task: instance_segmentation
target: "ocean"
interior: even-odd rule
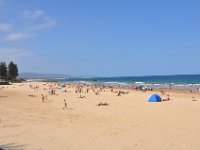
[[[160,76],[144,76],[116,77],[94,77],[90,78],[82,77],[74,78],[76,77],[60,78],[51,78],[42,80],[42,81],[53,82],[60,82],[68,84],[81,84],[98,85],[117,86],[126,88],[130,88],[142,85],[145,86],[151,86],[152,88],[161,89],[172,89],[191,90],[199,90],[200,88],[200,75],[164,75]]]

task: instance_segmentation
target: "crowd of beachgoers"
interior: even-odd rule
[[[63,92],[63,93],[67,93],[68,91],[68,89],[73,89],[76,94],[77,94],[77,98],[86,98],[86,94],[91,93],[92,93],[97,96],[107,91],[109,91],[117,96],[120,96],[131,93],[130,92],[130,88],[126,88],[113,86],[97,85],[79,84],[66,84],[55,82],[46,82],[42,83],[42,87],[36,84],[36,85],[29,82],[29,88],[34,90],[36,94],[39,88],[42,88],[44,92],[41,95],[41,101],[44,102],[48,100],[48,95],[56,95],[57,91],[56,93],[57,90]],[[149,91],[153,91],[153,89],[151,88],[144,88],[140,86],[138,87],[132,87],[131,91],[139,91],[144,92]],[[167,101],[171,99],[169,94],[164,90],[160,90],[159,93],[160,94],[162,95],[163,99],[161,100],[166,101]],[[101,102],[101,101],[95,106],[107,106],[110,105],[106,102]],[[66,109],[67,107],[67,103],[65,99],[64,100],[64,105],[63,109]],[[37,97],[38,95],[29,94],[28,96],[33,97]]]

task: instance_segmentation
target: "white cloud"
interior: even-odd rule
[[[46,20],[42,23],[35,25],[32,26],[28,28],[26,29],[30,31],[35,31],[45,29],[50,27],[56,25],[56,21],[53,19],[49,17],[44,19]]]
[[[15,41],[29,38],[32,36],[28,33],[19,32],[17,33],[12,33],[7,35],[4,39],[4,40],[9,41]]]
[[[26,10],[27,11],[23,11],[20,17],[15,17],[19,19],[13,19],[12,23],[1,23],[0,26],[0,33],[3,32],[2,36],[0,36],[0,39],[11,42],[21,40],[27,39],[33,37],[32,35],[39,32],[40,30],[44,30],[55,25],[56,25],[56,21],[53,18],[46,15],[45,14],[42,10],[36,10],[32,11]]]
[[[27,11],[23,12],[23,18],[35,20],[35,19],[40,20],[37,23],[30,26],[25,29],[27,31],[36,31],[45,29],[53,26],[57,24],[56,23],[55,19],[52,18],[48,16],[46,16],[42,10],[37,10],[35,11]]]
[[[44,16],[44,12],[41,10],[29,11],[27,10],[22,12],[22,17],[26,19],[36,19],[40,17]]]
[[[12,29],[12,25],[7,23],[1,23],[0,26],[0,31],[6,32],[10,32]]]
[[[6,61],[15,60],[22,57],[25,57],[31,54],[31,52],[25,49],[8,48],[0,48],[0,61]]]

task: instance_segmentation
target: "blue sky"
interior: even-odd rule
[[[200,1],[191,1],[178,0],[158,1],[140,0],[142,1],[126,0],[121,1],[113,0],[103,0],[99,1],[95,0],[59,0],[55,1],[43,0],[0,0],[0,61],[8,61],[13,60],[18,64],[20,72],[55,73],[61,73],[76,76],[124,76],[147,75],[182,74],[196,74],[200,73],[198,67],[200,63]]]

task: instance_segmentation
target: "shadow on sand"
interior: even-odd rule
[[[65,109],[67,110],[74,110],[74,108],[70,108],[72,107]]]
[[[25,149],[25,146],[27,145],[20,145],[15,143],[11,143],[1,144],[0,142],[0,150],[20,150]]]
[[[4,98],[9,96],[0,96],[0,98]]]
[[[52,100],[45,100],[45,103],[52,103],[54,101]]]

